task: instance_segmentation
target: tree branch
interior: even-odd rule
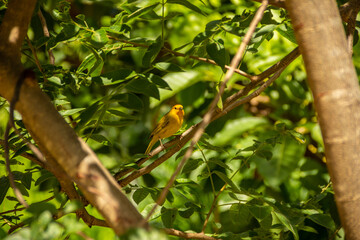
[[[360,223],[358,219],[360,212],[359,206],[360,202],[360,184],[358,180],[360,168],[359,162],[360,156],[360,95],[358,79],[348,47],[342,21],[335,1],[287,0],[287,8],[290,14],[296,38],[302,53],[310,87],[313,93],[315,106],[317,112],[325,147],[326,161],[335,193],[336,204],[345,233],[347,239],[359,239]],[[350,2],[360,2],[356,0]]]
[[[247,44],[249,43],[252,35],[258,23],[261,19],[267,5],[267,1],[264,0],[262,5],[258,10],[251,23],[248,31],[245,36],[243,41],[240,46],[238,51],[232,61],[230,69],[225,76],[224,82],[223,82],[219,92],[213,101],[208,111],[203,118],[201,122],[195,125],[182,134],[180,142],[172,149],[151,164],[139,170],[135,171],[127,177],[119,181],[121,186],[125,186],[133,180],[140,176],[150,172],[154,168],[159,165],[170,157],[176,152],[181,149],[183,145],[192,138],[192,143],[187,152],[174,173],[168,186],[175,180],[174,176],[176,176],[189,157],[192,152],[192,146],[199,140],[204,130],[208,124],[212,121],[212,117],[215,111],[214,110],[218,101],[224,90],[227,82],[231,77],[234,71],[234,70],[241,60]],[[157,148],[150,154],[157,154],[158,148]],[[167,144],[173,145],[172,141]],[[167,194],[163,194],[162,199]],[[160,198],[158,202],[163,202]],[[152,213],[153,211],[149,212]]]
[[[271,5],[282,8],[286,9],[285,0],[269,0],[269,5]],[[258,2],[260,2],[261,4],[262,0],[252,0]]]
[[[183,133],[180,137],[173,140],[164,144],[165,147],[159,146],[151,151],[151,156],[154,156],[160,152],[173,146],[176,145],[175,147],[171,149],[159,158],[149,165],[138,170],[134,170],[133,168],[129,168],[122,170],[115,174],[114,178],[118,180],[119,184],[123,187],[130,183],[133,180],[141,176],[150,172],[165,161],[172,156],[177,152],[193,137],[194,128],[198,128],[198,124],[196,124]],[[224,102],[224,111],[218,111],[211,121],[213,121],[222,116],[226,114],[233,109],[233,108],[251,100],[256,95],[252,95],[248,98],[241,100],[243,102],[238,102],[230,107],[227,107],[242,97],[248,94],[252,90],[257,87],[260,82],[267,78],[266,74],[261,73],[256,81],[249,84],[245,88],[234,94],[228,97]],[[279,74],[295,59],[300,55],[299,49],[295,48],[294,50],[281,60],[277,63],[265,71],[269,75],[274,72]],[[143,158],[137,161],[136,163],[139,167],[152,157],[147,158]],[[130,173],[130,172],[134,172],[127,177],[123,179],[121,178]],[[273,82],[276,78],[271,77]],[[271,84],[268,82],[265,84]]]
[[[164,229],[163,230],[169,235],[171,235],[176,236],[181,238],[190,239],[211,240],[217,240],[217,238],[211,237],[202,233],[188,233],[174,229],[166,228]]]
[[[41,24],[43,28],[43,32],[45,37],[50,37],[49,31],[47,25],[46,20],[43,15],[41,10],[40,8],[37,14],[40,20]],[[51,65],[54,65],[55,63],[55,58],[51,49],[48,49],[49,61]],[[47,42],[46,45],[47,47]]]
[[[55,109],[50,100],[41,90],[36,81],[32,78],[25,78],[23,85],[20,90],[19,99],[15,107],[22,116],[24,124],[43,152],[47,152],[73,181],[76,182],[79,188],[85,196],[98,210],[104,217],[108,225],[118,234],[124,233],[128,229],[139,225],[143,218],[132,204],[121,191],[118,185],[111,175],[102,165],[91,149],[76,135],[74,131],[64,120]],[[20,59],[20,50],[36,1],[34,0],[28,0],[25,5],[22,0],[11,0],[1,25],[0,34],[0,95],[9,100],[13,97],[18,77],[22,70]]]
[[[26,35],[28,26],[30,22],[34,8],[36,4],[37,0],[27,0],[25,5],[22,0],[13,0],[9,2],[8,7],[2,22],[0,30],[0,53],[7,53],[7,60],[11,59],[14,61],[20,61],[20,49],[23,43],[23,41]]]

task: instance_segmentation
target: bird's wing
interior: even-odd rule
[[[165,116],[163,116],[157,124],[153,131],[152,132],[150,136],[151,139],[154,135],[158,134],[161,130],[162,130],[170,123],[169,118],[169,116],[168,118],[166,114]]]

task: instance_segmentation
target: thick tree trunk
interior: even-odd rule
[[[357,76],[347,48],[347,43],[344,30],[335,0],[318,1],[308,0],[286,0],[286,5],[291,17],[296,36],[304,61],[308,77],[309,84],[312,91],[324,141],[327,163],[334,189],[336,201],[342,224],[345,230],[347,239],[360,239],[360,180],[359,176],[360,172],[360,94]]]
[[[138,226],[143,223],[143,219],[141,215],[123,193],[115,180],[112,176],[102,165],[91,149],[76,135],[74,131],[59,114],[54,107],[47,96],[41,91],[36,80],[31,76],[27,76],[21,86],[18,100],[15,107],[21,114],[25,124],[42,150],[46,151],[46,154],[56,161],[56,166],[62,167],[57,171],[64,171],[77,185],[92,205],[95,206],[105,219],[108,225],[113,228],[115,232],[119,234],[123,233],[130,228]],[[36,1],[37,0],[11,0],[2,23],[0,31],[0,95],[10,101],[12,100],[19,77],[23,69],[20,60],[20,49],[28,27]],[[69,181],[67,176],[63,179],[59,179],[59,181]],[[43,164],[51,164],[50,160]]]

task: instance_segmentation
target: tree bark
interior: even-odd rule
[[[342,224],[345,230],[347,239],[360,239],[360,183],[359,179],[360,165],[360,96],[358,81],[351,57],[348,51],[346,37],[337,6],[335,0],[320,1],[306,0],[286,0],[286,5],[291,17],[295,33],[304,61],[308,77],[308,81],[314,97],[315,107],[317,111],[323,137],[328,168],[334,188],[336,202]]]
[[[74,181],[90,203],[95,206],[105,219],[108,225],[113,228],[117,235],[123,233],[130,228],[138,226],[143,223],[143,219],[141,215],[122,192],[116,181],[112,176],[102,165],[91,149],[77,136],[73,130],[58,113],[47,96],[40,89],[34,76],[27,75],[20,89],[19,98],[15,106],[22,116],[24,122],[29,131],[40,147],[42,149],[53,158],[66,174]],[[37,0],[13,0],[10,1],[0,29],[0,95],[10,101],[13,97],[18,80],[23,70],[20,60],[20,50]],[[65,175],[64,179],[59,180],[69,181]]]

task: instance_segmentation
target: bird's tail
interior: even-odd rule
[[[154,144],[156,143],[157,139],[156,139],[153,137],[150,142],[145,152],[145,155],[148,155],[150,152]]]

